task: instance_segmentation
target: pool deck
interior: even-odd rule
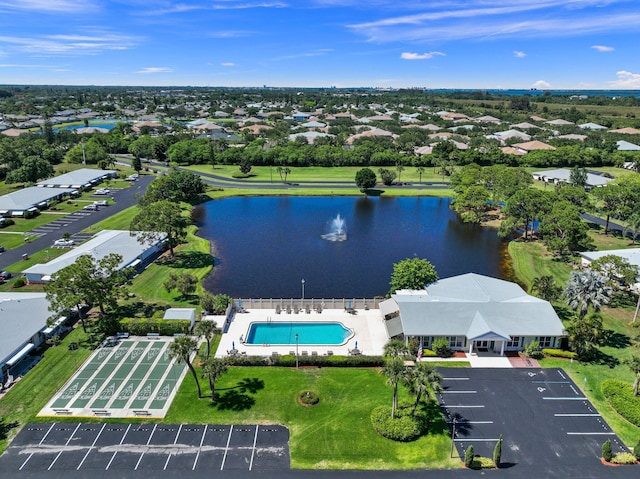
[[[309,355],[327,355],[328,351],[332,351],[334,355],[349,355],[349,351],[355,348],[356,340],[360,352],[364,355],[382,355],[384,346],[389,340],[379,309],[357,309],[353,314],[341,309],[325,309],[320,313],[313,310],[309,313],[302,311],[298,313],[282,311],[279,315],[274,309],[254,309],[236,313],[227,331],[222,336],[215,356],[219,358],[230,355],[235,346],[236,354],[244,354],[252,356],[271,356],[274,352],[284,356],[295,350],[295,345],[251,345],[241,342],[240,337],[245,338],[252,322],[339,322],[355,333],[344,345],[299,345],[298,350],[301,355],[305,352]]]

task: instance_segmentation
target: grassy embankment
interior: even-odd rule
[[[612,331],[604,345],[599,346],[600,353],[597,360],[589,363],[553,358],[540,360],[542,367],[560,367],[565,369],[614,430],[627,445],[635,445],[640,438],[640,428],[634,426],[620,416],[607,402],[601,392],[601,385],[605,380],[613,378],[622,380],[631,384],[633,380],[633,374],[621,361],[630,355],[631,339],[640,334],[640,329],[630,325],[634,311],[633,306],[615,308],[605,307],[602,311],[604,329]],[[515,274],[521,283],[530,288],[533,278],[545,275],[551,275],[558,285],[564,285],[574,267],[553,257],[542,244],[535,242],[512,242],[509,246],[509,252],[512,257]],[[620,249],[632,246],[629,240],[611,235],[605,235],[599,230],[592,230],[590,234],[598,249]],[[555,305],[562,317],[568,312],[565,304],[559,303]]]

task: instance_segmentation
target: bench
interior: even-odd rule
[[[109,411],[105,410],[92,410],[92,413],[97,416],[110,416],[111,414]]]
[[[147,338],[156,338],[160,336],[160,333],[154,332],[150,332],[148,333],[147,334]]]
[[[54,408],[53,411],[54,411],[56,415],[70,415],[71,413],[72,412],[67,409],[62,409]]]
[[[151,414],[149,411],[145,410],[135,410],[133,411],[136,416],[150,416]]]
[[[117,334],[116,332],[116,337],[119,338],[129,338],[130,334],[131,333],[125,332],[118,332]]]

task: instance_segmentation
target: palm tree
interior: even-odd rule
[[[553,301],[559,298],[562,293],[562,289],[557,285],[553,277],[549,275],[544,275],[546,276],[537,277],[532,281],[531,292],[537,293],[537,296],[547,301]]]
[[[588,269],[584,271],[571,273],[571,278],[567,283],[566,288],[563,293],[567,299],[567,303],[574,311],[578,311],[579,318],[582,319],[586,314],[590,305],[595,311],[599,311],[601,307],[609,302],[612,294],[612,288],[607,285],[607,278],[601,274],[595,271]]]
[[[442,391],[442,384],[443,378],[441,374],[436,371],[434,366],[428,363],[420,362],[411,369],[404,379],[405,383],[408,387],[411,394],[415,394],[416,397],[411,414],[414,415],[417,409],[419,403],[423,395],[429,399],[429,388],[436,392]]]
[[[391,339],[384,347],[383,352],[383,356],[390,358],[399,357],[403,358],[409,355],[409,349],[403,341],[395,339]]]
[[[221,376],[227,372],[227,366],[223,360],[215,358],[208,358],[202,365],[202,377],[208,380],[211,392],[211,401],[215,403],[215,383]]]
[[[631,235],[632,239],[632,244],[636,244],[636,238],[640,232],[640,213],[634,212],[627,220],[627,224],[623,231],[623,236]]]
[[[640,358],[637,354],[633,354],[632,356],[624,360],[623,363],[629,367],[635,376],[633,386],[633,392],[634,396],[639,396],[640,370]]]
[[[205,360],[209,360],[210,352],[211,341],[215,335],[219,331],[215,322],[216,321],[202,320],[195,326],[194,333],[199,337],[204,337],[207,343],[207,348],[206,353]]]
[[[420,166],[416,168],[417,173],[418,171],[419,177],[419,181],[421,184],[422,180],[422,176],[425,170],[426,169],[422,166]]]
[[[202,397],[200,384],[195,370],[191,362],[191,356],[197,349],[197,339],[187,336],[183,336],[181,337],[176,337],[173,342],[169,344],[168,353],[170,358],[175,358],[178,363],[185,363],[191,372],[195,380],[198,392],[198,398]]]
[[[396,165],[396,169],[398,173],[398,183],[400,183],[401,179],[401,174],[405,169],[405,168],[401,163],[397,163]]]
[[[398,404],[398,385],[406,373],[405,360],[398,356],[394,356],[387,359],[380,373],[387,377],[387,383],[393,387],[393,396],[391,417],[395,419],[395,414]]]

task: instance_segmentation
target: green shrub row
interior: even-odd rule
[[[619,464],[623,465],[636,464],[637,460],[633,454],[626,452],[617,453],[612,457],[610,462],[614,464]]]
[[[120,321],[120,331],[127,332],[132,335],[139,336],[144,336],[150,333],[158,333],[162,335],[170,336],[176,334],[189,334],[191,325],[189,320],[169,320],[157,319],[135,318],[125,318]]]
[[[546,356],[557,357],[571,359],[577,359],[577,354],[576,352],[560,350],[561,349],[543,348],[542,353]]]
[[[605,397],[614,409],[627,420],[636,426],[640,427],[640,397],[633,396],[633,390],[631,385],[619,380],[610,379],[603,382],[601,388]]]
[[[435,352],[429,349],[423,349],[422,357],[436,357],[437,355]]]
[[[384,364],[382,357],[376,356],[298,356],[298,366],[305,366],[328,367],[382,367]],[[296,359],[295,355],[264,356],[256,356],[241,355],[237,356],[227,356],[225,360],[227,364],[235,366],[271,366],[292,367],[296,367]]]
[[[395,419],[391,417],[391,407],[387,406],[379,406],[374,409],[371,414],[371,419],[373,427],[377,433],[386,438],[396,441],[407,442],[415,440],[426,432],[425,423],[420,415],[413,416],[410,414],[412,407],[407,405],[397,407]]]

